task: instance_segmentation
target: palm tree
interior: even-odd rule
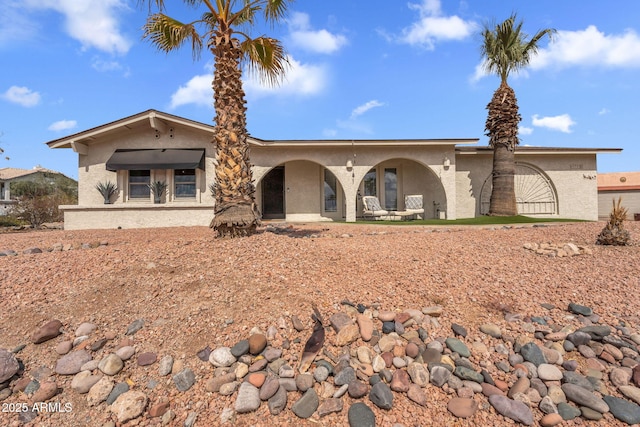
[[[260,13],[266,22],[273,24],[283,19],[292,0],[183,0],[186,4],[195,8],[204,8],[201,18],[189,23],[183,23],[164,14],[165,0],[149,0],[149,14],[144,29],[144,37],[160,50],[167,52],[178,49],[186,42],[190,42],[194,58],[198,58],[204,46],[212,52],[215,61],[214,74],[212,83],[215,113],[215,126],[213,142],[216,146],[215,182],[211,186],[215,200],[214,217],[210,225],[220,237],[238,237],[253,234],[260,222],[260,213],[257,208],[247,140],[245,96],[242,86],[242,66],[246,65],[249,72],[254,72],[267,84],[277,84],[284,75],[288,63],[282,45],[278,40],[264,36],[253,38],[239,29],[251,29]],[[156,13],[151,13],[153,3],[158,9]]]
[[[539,30],[529,41],[527,34],[522,32],[522,21],[516,23],[516,15],[514,14],[500,24],[494,25],[493,29],[487,24],[482,31],[483,43],[481,47],[481,53],[484,59],[484,67],[487,72],[497,74],[502,81],[487,106],[488,112],[485,128],[486,134],[489,138],[489,144],[493,149],[492,191],[490,201],[489,215],[500,216],[508,216],[517,215],[517,209],[514,184],[515,166],[515,147],[519,144],[518,126],[521,119],[514,90],[508,85],[507,80],[511,72],[520,70],[529,65],[531,57],[537,53],[540,40],[547,34],[551,38],[555,32],[554,28]]]

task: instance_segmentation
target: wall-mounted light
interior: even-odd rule
[[[346,168],[349,172],[350,171],[353,169],[353,162],[350,160],[349,159],[346,163]]]
[[[451,162],[449,158],[446,155],[443,160],[443,166],[446,170],[447,169],[451,166]]]

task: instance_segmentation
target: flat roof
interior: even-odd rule
[[[620,153],[624,150],[621,148],[587,148],[565,147],[553,147],[531,146],[517,146],[515,152],[516,154],[589,154]],[[489,146],[479,146],[475,147],[456,147],[456,152],[463,154],[489,154],[493,152],[493,148]]]

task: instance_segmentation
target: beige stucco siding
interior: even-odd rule
[[[213,216],[213,205],[189,204],[168,206],[163,204],[141,204],[135,205],[115,204],[113,205],[104,205],[90,208],[74,205],[60,207],[64,210],[64,228],[70,230],[92,229],[139,228],[194,226],[209,226]]]
[[[539,216],[555,216],[563,218],[587,220],[597,220],[597,199],[596,158],[595,154],[520,154],[516,153],[516,162],[537,169],[549,181],[557,200],[557,214]],[[473,217],[480,214],[480,206],[481,194],[485,181],[489,178],[492,168],[492,155],[489,151],[480,153],[459,153],[457,158],[456,177],[456,187],[458,214],[459,218]]]
[[[171,132],[161,133],[157,139],[155,131],[149,128],[122,131],[104,138],[98,143],[89,146],[88,154],[79,156],[78,180],[79,184],[79,206],[93,206],[103,204],[102,196],[95,188],[96,183],[109,181],[117,183],[119,190],[117,198],[112,199],[114,204],[126,203],[127,171],[114,172],[106,170],[106,163],[117,149],[149,149],[172,148],[176,149],[189,148],[205,148],[205,172],[198,172],[198,195],[197,200],[206,203],[213,203],[213,199],[208,189],[209,183],[214,181],[214,169],[213,158],[215,154],[209,136],[201,132],[197,132],[185,127],[177,127]],[[164,170],[152,171],[152,180],[168,180]],[[167,202],[172,202],[171,196]]]

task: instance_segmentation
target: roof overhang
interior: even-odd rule
[[[479,140],[478,138],[456,139],[390,139],[368,140],[264,140],[251,138],[251,143],[256,146],[265,147],[362,147],[389,147],[412,146],[451,146],[471,144],[476,144]]]
[[[111,171],[124,170],[170,169],[204,169],[204,149],[153,149],[131,150],[121,149],[123,150],[116,150],[106,163],[106,169]]]
[[[527,146],[518,146],[515,151],[515,155],[522,154],[549,155],[570,154],[568,155],[583,154],[618,154],[622,152],[623,148],[579,148]],[[493,149],[489,146],[479,146],[477,147],[456,147],[456,151],[458,154],[465,155],[489,154],[493,153]]]
[[[214,126],[194,121],[177,116],[153,110],[149,110],[144,112],[112,122],[78,133],[62,138],[50,141],[46,143],[50,148],[71,148],[76,152],[80,154],[86,154],[86,146],[101,137],[107,136],[114,133],[136,129],[147,128],[155,131],[159,134],[163,134],[169,132],[174,126],[179,125],[199,130],[213,134]]]

